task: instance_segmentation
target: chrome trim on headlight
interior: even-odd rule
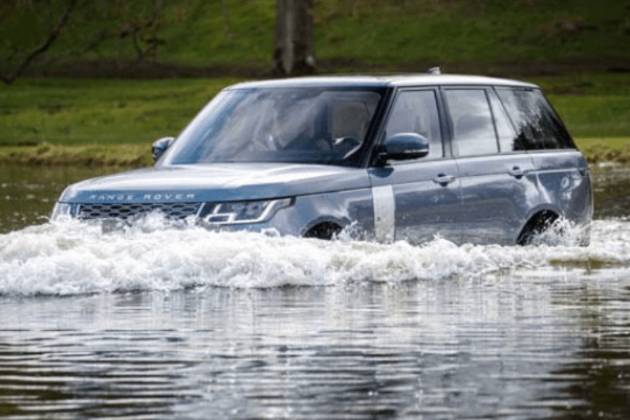
[[[211,204],[212,208],[211,212],[202,218],[205,222],[214,225],[228,225],[258,223],[265,222],[271,219],[278,210],[291,206],[293,203],[293,198],[282,198],[282,199],[230,202]]]

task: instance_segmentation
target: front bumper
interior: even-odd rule
[[[293,198],[290,206],[279,208],[267,220],[263,220],[253,223],[241,223],[218,225],[204,223],[204,213],[182,215],[174,220],[190,225],[199,225],[209,229],[216,229],[232,231],[239,230],[258,232],[274,231],[281,235],[302,236],[312,228],[321,223],[332,223],[344,228],[352,224],[353,230],[368,238],[373,234],[374,222],[371,189],[366,189],[335,191],[326,193],[300,196]],[[84,220],[81,216],[81,207],[85,203],[59,203],[64,205],[66,213],[56,217],[66,217]],[[124,225],[133,224],[134,220],[126,221],[122,218],[118,220]],[[145,203],[150,206],[158,206],[162,203]],[[107,218],[96,219],[103,220]]]
[[[67,203],[57,202],[54,207],[50,217],[50,221],[57,222],[73,219],[92,224],[101,224],[105,232],[141,224],[150,218],[156,218],[162,222],[165,227],[175,227],[198,226],[215,231],[235,231],[272,232],[282,235],[301,235],[303,224],[292,206],[281,206],[270,211],[256,221],[243,221],[216,223],[207,221],[212,208],[204,203],[166,203],[145,205],[133,204],[119,204]]]

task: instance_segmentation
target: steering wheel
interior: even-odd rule
[[[360,148],[362,143],[356,139],[352,137],[342,137],[333,139],[332,146],[333,150],[343,155],[342,159],[345,159],[355,152]]]

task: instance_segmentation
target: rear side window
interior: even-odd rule
[[[485,90],[481,89],[448,89],[445,93],[453,128],[453,152],[455,156],[472,156],[498,153],[498,144],[491,110]]]
[[[525,150],[525,148],[522,141],[517,134],[503,106],[496,95],[493,91],[488,91],[493,115],[499,140],[500,153],[505,153],[516,152]]]
[[[429,140],[430,144],[428,158],[441,158],[443,154],[442,138],[440,128],[440,124],[436,96],[434,90],[420,90],[418,91],[404,91],[399,93],[396,98],[385,129],[385,138],[400,133],[407,133],[411,132],[423,135]]]
[[[570,136],[540,90],[536,89],[508,88],[497,88],[497,92],[510,117],[517,135],[520,146],[527,150],[561,149],[570,148],[575,148]]]

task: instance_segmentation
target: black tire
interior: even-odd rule
[[[559,217],[556,213],[548,210],[544,210],[534,215],[527,223],[519,235],[517,242],[518,245],[530,245],[535,237],[548,230]]]
[[[341,227],[335,223],[325,222],[326,223],[321,223],[313,227],[307,231],[304,237],[309,238],[315,238],[325,240],[331,240],[342,231]]]

